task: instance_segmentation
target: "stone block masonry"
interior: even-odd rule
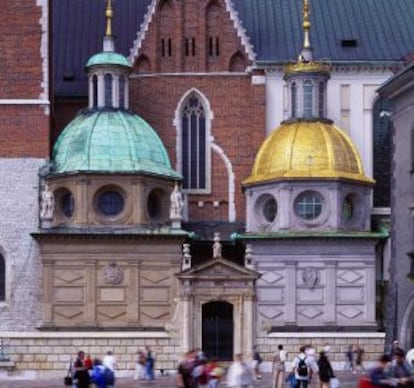
[[[119,368],[119,375],[130,375],[135,368],[136,352],[150,346],[156,358],[156,369],[174,371],[181,356],[181,347],[178,341],[165,332],[124,332],[0,332],[0,337],[10,338],[11,350],[11,360],[16,363],[16,369],[9,374],[9,378],[24,378],[29,376],[43,378],[48,376],[61,377],[63,371],[67,370],[70,361],[80,349],[93,358],[102,358],[108,350],[114,351]],[[325,346],[330,345],[330,356],[334,369],[339,370],[343,369],[347,347],[351,344],[358,344],[365,350],[364,357],[365,367],[372,365],[384,351],[384,333],[273,333],[266,337],[258,339],[257,346],[264,360],[263,371],[270,371],[272,360],[278,344],[282,344],[288,354],[288,367],[302,345],[308,344],[314,347],[316,351]]]

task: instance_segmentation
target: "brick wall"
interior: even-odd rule
[[[241,189],[241,182],[250,175],[256,154],[265,137],[265,106],[264,85],[252,85],[250,75],[226,75],[205,75],[172,76],[162,75],[151,77],[140,77],[131,79],[130,89],[131,95],[131,109],[148,121],[153,128],[157,131],[166,147],[174,168],[176,161],[176,138],[177,130],[173,122],[178,105],[181,99],[190,89],[194,88],[201,92],[208,100],[214,116],[212,123],[211,134],[214,138],[214,143],[218,145],[230,161],[235,176],[236,216],[237,220],[243,220],[245,216],[245,201]],[[191,195],[188,201],[195,203],[202,201],[212,204],[215,200],[225,205],[221,208],[211,212],[211,207],[197,208],[190,206],[190,217],[193,221],[206,220],[227,220],[228,184],[227,170],[221,157],[216,153],[212,153],[212,189],[210,195]]]
[[[40,51],[42,31],[39,21],[42,15],[42,9],[37,5],[35,0],[9,0],[2,2],[2,21],[0,24],[0,50],[1,54],[0,59],[0,67],[2,70],[0,73],[0,99],[7,98],[38,98],[42,91],[41,84],[43,80],[41,51]]]

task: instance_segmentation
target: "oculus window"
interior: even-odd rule
[[[101,193],[98,197],[97,203],[97,207],[101,213],[106,216],[114,216],[118,215],[123,211],[124,207],[124,198],[119,192],[115,191],[106,191]]]
[[[305,220],[313,220],[317,218],[321,215],[323,207],[323,201],[322,196],[318,193],[313,191],[309,191],[301,194],[296,198],[294,205],[295,214],[299,217]]]

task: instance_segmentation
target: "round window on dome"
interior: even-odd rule
[[[97,208],[103,215],[108,216],[114,216],[118,215],[123,211],[124,207],[124,199],[122,195],[118,192],[113,190],[104,191],[99,194],[97,201]]]
[[[275,220],[277,213],[278,208],[277,207],[277,203],[275,199],[274,198],[270,198],[265,201],[263,208],[263,215],[265,219],[269,222],[273,222]]]
[[[254,213],[260,216],[259,222],[263,222],[270,223],[274,222],[277,216],[278,207],[276,199],[270,194],[266,193],[259,196],[256,201],[254,207]]]
[[[322,196],[318,193],[313,191],[308,191],[300,194],[296,199],[294,205],[295,214],[299,217],[305,220],[313,220],[317,218],[321,215],[323,208],[323,200]]]

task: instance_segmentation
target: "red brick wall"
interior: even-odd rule
[[[49,154],[49,116],[46,116],[42,107],[36,105],[32,106],[4,105],[0,105],[0,158],[16,158],[23,157],[46,158]]]
[[[145,39],[139,52],[140,56],[136,62],[136,70],[146,72],[150,69],[150,72],[186,72],[229,71],[231,59],[236,52],[245,55],[245,50],[239,37],[225,5],[224,0],[165,0],[160,2],[159,6],[146,34]],[[213,41],[213,46],[210,51],[210,37]],[[246,55],[246,64],[248,63]]]
[[[38,98],[42,90],[41,86],[42,78],[42,61],[40,52],[41,32],[41,26],[39,22],[41,15],[41,8],[36,6],[36,0],[9,0],[1,2],[0,41],[0,99],[9,99],[18,98],[31,99]]]
[[[252,86],[250,75],[230,75],[229,70],[244,71],[249,62],[247,55],[228,12],[224,0],[164,0],[160,3],[143,41],[135,67],[136,73],[159,73],[152,77],[133,77],[130,88],[131,96],[130,100],[131,108],[149,122],[159,133],[168,151],[174,167],[176,155],[176,129],[173,125],[174,116],[180,100],[191,88],[195,88],[205,95],[209,102],[214,115],[211,134],[215,142],[230,160],[235,176],[235,195],[237,220],[242,221],[245,217],[245,201],[241,189],[241,181],[250,175],[255,156],[264,138],[265,118],[265,97],[264,85]],[[211,220],[228,221],[229,198],[228,193],[229,177],[222,158],[213,152],[211,162],[212,180],[211,195],[191,195],[189,199],[189,216],[192,221]],[[225,74],[205,76],[199,73],[221,72]],[[181,73],[181,75],[169,75],[165,73]],[[214,202],[219,202],[221,206],[214,206]],[[171,53],[169,49],[169,39],[171,43]]]
[[[42,60],[40,51],[41,41],[41,26],[39,22],[41,15],[41,7],[37,6],[35,0],[10,0],[1,2],[0,41],[0,100],[17,99],[38,99],[43,90],[42,85],[43,79]],[[0,157],[47,157],[49,153],[49,116],[45,112],[43,107],[38,105],[8,105],[0,102]]]
[[[229,75],[213,76],[166,76],[161,75],[154,77],[133,78],[130,85],[131,99],[131,109],[147,120],[154,129],[158,132],[168,151],[171,160],[174,168],[176,157],[176,129],[173,124],[176,110],[181,99],[191,88],[196,88],[208,99],[214,115],[211,132],[215,142],[230,160],[235,175],[236,205],[237,220],[245,220],[245,203],[244,196],[241,191],[241,181],[250,175],[255,156],[265,137],[265,93],[263,85],[251,86],[251,76],[233,76]],[[212,189],[210,195],[190,195],[190,217],[193,221],[206,220],[228,220],[228,175],[223,160],[213,151],[212,156]],[[217,208],[213,208],[214,200],[224,204]],[[205,201],[204,207],[197,206],[198,201]]]

